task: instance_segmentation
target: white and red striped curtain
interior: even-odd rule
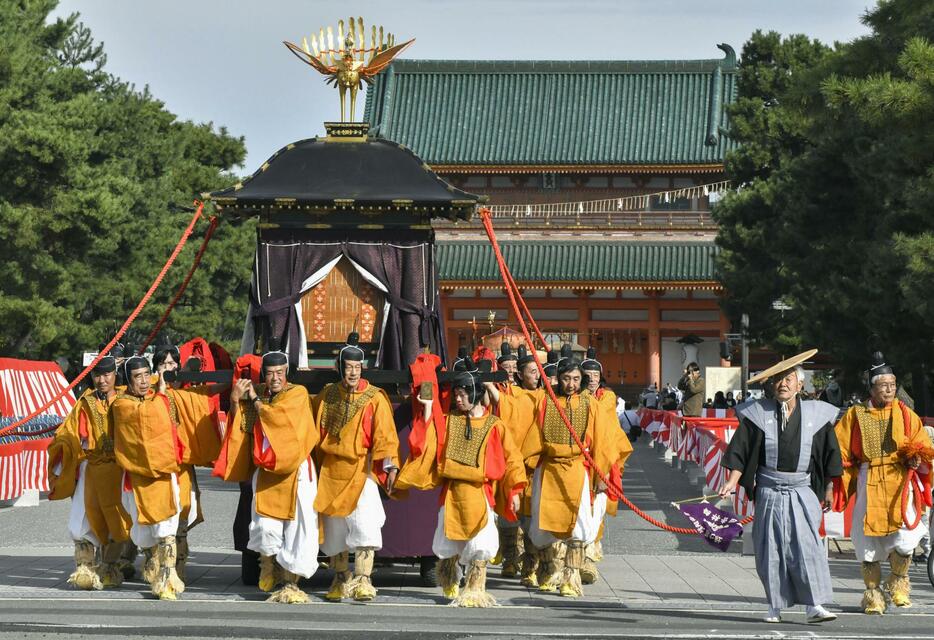
[[[74,394],[70,391],[62,393],[69,384],[55,362],[34,361],[0,358],[0,429],[29,416],[33,416],[29,421],[7,434],[0,436],[0,500],[10,500],[19,497],[26,490],[48,491],[47,463],[48,459],[47,449],[55,428],[73,408],[76,402]],[[34,416],[39,409],[50,402],[50,406]]]

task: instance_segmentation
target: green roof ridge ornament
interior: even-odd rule
[[[336,47],[332,28],[328,26],[325,40],[325,29],[320,29],[317,35],[311,35],[310,47],[307,37],[302,39],[302,46],[286,41],[282,43],[299,59],[327,77],[326,82],[338,88],[340,96],[341,122],[353,122],[357,93],[364,83],[373,84],[373,78],[387,67],[395,57],[414,42],[414,38],[396,46],[394,35],[384,31],[383,26],[371,28],[370,46],[366,47],[366,34],[362,17],[348,19],[346,36],[344,32],[344,20],[339,20]],[[346,98],[349,90],[350,95],[349,116],[347,120]]]
[[[731,45],[724,43],[720,43],[716,47],[724,52],[725,56],[720,66],[724,67],[727,71],[735,70],[736,66],[736,55],[735,51]]]

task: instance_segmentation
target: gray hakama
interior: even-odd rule
[[[810,467],[814,437],[836,417],[837,409],[823,402],[799,400],[800,422],[800,444],[795,471],[778,471],[780,430],[776,402],[769,400],[761,400],[737,407],[738,414],[760,430],[763,436],[764,460],[755,471],[755,517],[752,531],[757,572],[763,585],[770,608],[781,609],[800,604],[814,606],[833,602],[833,593],[826,552],[819,533],[822,517],[822,508],[811,484]]]
[[[783,609],[797,604],[816,605],[832,602],[833,594],[826,552],[819,533],[823,510],[809,484],[809,474],[780,472],[761,467],[758,473],[753,529],[756,569],[765,590],[770,608]]]

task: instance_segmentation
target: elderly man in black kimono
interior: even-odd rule
[[[721,464],[732,471],[718,493],[725,498],[740,484],[755,501],[753,536],[757,571],[766,593],[769,611],[764,620],[771,623],[781,622],[781,609],[800,604],[807,605],[807,622],[816,623],[836,619],[822,605],[834,600],[825,548],[819,533],[823,512],[829,511],[833,501],[832,479],[843,475],[841,457],[834,430],[838,409],[825,402],[804,400],[798,395],[803,387],[804,372],[800,365],[818,351],[810,350],[781,362],[750,379],[750,383],[766,380],[772,391],[772,398],[743,403],[735,408],[740,422]]]

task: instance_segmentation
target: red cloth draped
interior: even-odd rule
[[[260,375],[262,364],[262,357],[252,354],[246,354],[238,358],[234,367],[234,380],[245,379],[250,379],[257,385],[260,381]]]
[[[442,458],[442,444],[445,438],[445,408],[442,403],[442,399],[436,373],[437,369],[441,364],[441,360],[436,354],[424,353],[418,355],[413,363],[409,366],[412,379],[412,397],[413,415],[411,431],[408,439],[411,457],[417,457],[423,453],[428,425],[424,418],[423,406],[417,398],[421,383],[430,382],[432,386],[432,406],[431,419],[438,435],[438,461]]]
[[[276,464],[276,456],[275,452],[271,446],[267,447],[263,452],[263,442],[265,438],[262,427],[261,421],[257,420],[253,429],[254,440],[253,445],[253,455],[255,463],[260,467],[267,469],[274,469]]]

